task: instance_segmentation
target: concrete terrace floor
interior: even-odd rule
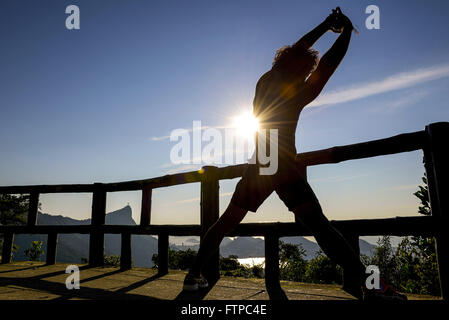
[[[71,299],[108,300],[176,300],[269,300],[263,279],[250,279],[230,277],[222,277],[211,289],[193,293],[182,292],[182,285],[185,272],[170,270],[169,274],[159,277],[155,269],[141,268],[135,268],[125,271],[113,267],[95,268],[89,268],[85,265],[77,265],[80,269],[80,290],[68,290],[65,285],[66,278],[70,276],[64,272],[68,264],[59,264],[48,266],[40,262],[15,262],[10,264],[0,265],[0,300],[67,300]],[[280,282],[289,300],[353,300],[354,298],[340,289],[339,285],[329,285],[309,284],[285,281]],[[409,300],[423,300],[438,299],[437,297],[417,295],[409,295]]]

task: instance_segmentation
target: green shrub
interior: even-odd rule
[[[40,261],[40,257],[44,254],[44,252],[42,248],[43,242],[41,241],[32,241],[30,247],[31,248],[26,249],[24,253],[28,257],[30,261]]]
[[[306,275],[305,280],[309,282],[316,283],[325,283],[330,284],[334,283],[341,284],[342,282],[342,269],[321,251],[319,251],[316,256],[316,257],[309,261],[307,265]]]
[[[112,267],[116,267],[120,266],[121,257],[118,255],[104,255],[104,266]]]

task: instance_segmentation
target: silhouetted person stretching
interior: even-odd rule
[[[309,229],[326,255],[345,269],[354,275],[353,283],[345,283],[345,290],[360,298],[365,276],[365,267],[346,240],[330,223],[323,213],[320,204],[311,188],[297,168],[295,158],[297,153],[295,145],[295,132],[301,110],[317,97],[346,54],[353,28],[351,21],[338,8],[320,24],[292,46],[283,47],[277,51],[272,68],[258,80],[253,106],[254,115],[259,119],[261,129],[278,129],[278,171],[272,175],[259,175],[259,164],[249,164],[236,188],[228,208],[215,224],[209,229],[202,240],[196,260],[184,281],[184,290],[195,290],[208,286],[207,280],[201,276],[201,270],[211,255],[217,251],[223,238],[237,226],[249,211],[255,211],[274,190],[286,205],[296,216],[296,221],[301,223]],[[318,63],[318,52],[310,48],[328,30],[341,33],[339,37]]]

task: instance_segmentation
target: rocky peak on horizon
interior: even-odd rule
[[[53,215],[46,213],[39,212],[37,222],[38,225],[83,225],[90,224],[91,219],[75,219],[70,217],[59,215]],[[106,214],[106,224],[117,225],[136,225],[136,223],[132,217],[132,209],[128,204],[126,206],[120,209],[110,212]]]

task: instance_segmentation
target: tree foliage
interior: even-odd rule
[[[307,262],[305,259],[306,252],[301,245],[295,245],[287,243],[280,241],[279,244],[280,271],[280,278],[285,280],[296,281],[304,281],[306,273],[307,266]]]
[[[168,249],[169,267],[171,269],[182,270],[186,270],[192,265],[197,253],[196,251],[191,249],[183,250],[173,250],[170,248]],[[158,266],[158,254],[153,254],[152,260],[156,267]]]
[[[435,241],[434,237],[412,236],[403,239],[398,247],[396,252],[398,267],[398,277],[402,291],[424,294],[440,295],[440,291]],[[425,173],[422,179],[423,185],[419,186],[419,190],[413,194],[421,201],[417,212],[426,216],[431,215],[431,210],[428,189],[428,182]]]
[[[5,225],[23,225],[26,221],[28,211],[29,203],[29,195],[20,195],[0,194],[0,224]]]
[[[440,295],[440,290],[438,272],[438,267],[436,255],[435,241],[433,237],[414,236],[403,238],[396,249],[392,249],[390,237],[382,237],[379,241],[378,245],[372,258],[368,259],[368,264],[377,265],[380,270],[380,274],[390,283],[400,290],[409,293]],[[421,201],[418,210],[419,213],[427,216],[431,214],[428,190],[427,179],[425,175],[422,179],[423,185],[418,186],[418,191],[412,193]]]
[[[44,254],[44,250],[42,249],[43,241],[32,241],[30,245],[30,248],[26,249],[24,253],[28,257],[30,261],[40,261],[40,257]]]
[[[25,224],[28,212],[29,204],[29,195],[20,195],[0,194],[0,225],[21,225]],[[4,235],[0,234],[0,249],[4,248],[3,247],[3,236]],[[19,247],[14,244],[12,252],[14,253],[18,251]]]
[[[319,283],[326,283],[328,284],[335,283],[342,284],[342,270],[340,266],[339,266],[328,257],[320,250],[314,258],[310,260],[307,266],[306,274],[305,278],[306,282]]]
[[[397,261],[396,257],[395,252],[391,244],[391,236],[382,236],[378,241],[372,257],[369,263],[370,265],[374,265],[378,267],[381,275],[388,283],[395,284],[397,277]]]
[[[430,202],[429,200],[428,185],[426,174],[422,177],[423,186],[418,186],[419,190],[414,193],[413,194],[419,199],[421,203],[418,208],[418,212],[421,214],[426,215],[431,215]]]
[[[103,258],[104,264],[104,266],[111,267],[116,267],[120,266],[121,260],[121,256],[119,255],[104,255],[104,260]]]

